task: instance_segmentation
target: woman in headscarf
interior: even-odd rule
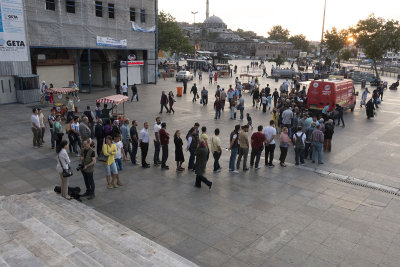
[[[375,108],[374,103],[372,98],[367,102],[366,107],[366,111],[367,119],[373,118],[374,116],[374,112]]]

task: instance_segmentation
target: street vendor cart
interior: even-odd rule
[[[105,119],[113,118],[112,119],[124,120],[125,118],[125,112],[124,103],[129,100],[129,97],[127,96],[116,94],[118,95],[113,95],[101,98],[96,100],[96,103],[112,104],[112,107],[108,110],[112,112],[112,116]],[[118,113],[118,107],[121,103],[122,105],[122,113]],[[114,110],[115,108],[115,112]]]
[[[250,90],[250,85],[252,77],[253,78],[257,78],[261,76],[262,75],[250,74],[246,73],[244,74],[240,74],[240,78],[242,78],[242,85],[244,90]],[[247,82],[245,82],[246,79],[245,78],[247,77]]]
[[[216,64],[217,74],[218,72],[218,77],[226,78],[230,77],[230,66],[232,65],[228,64]]]
[[[75,92],[75,89],[71,87],[65,87],[63,88],[49,88],[46,90],[46,94],[53,94],[53,105],[56,109],[56,115],[61,115],[62,120],[64,121],[66,120],[65,115],[66,114],[68,110],[66,106],[66,100],[63,95],[72,94]],[[74,110],[75,113],[78,110]]]

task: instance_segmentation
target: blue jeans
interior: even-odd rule
[[[195,169],[195,151],[190,151],[189,150],[190,154],[188,165],[188,169]]]
[[[50,129],[51,137],[51,147],[54,148],[55,146],[55,137],[54,139],[55,135],[54,129]]]
[[[158,142],[155,140],[154,141],[155,150],[153,159],[154,163],[154,164],[158,164],[160,161],[159,157],[160,149],[160,142]]]
[[[238,147],[234,148],[232,148],[231,151],[230,159],[229,164],[229,170],[233,171],[234,169],[235,171],[235,165],[236,159],[238,152]]]
[[[115,159],[115,163],[117,167],[118,172],[119,171],[122,171],[123,169],[123,167],[122,158],[117,159],[116,157]]]
[[[312,160],[315,161],[316,154],[318,154],[318,163],[322,163],[322,150],[323,144],[318,142],[312,142]]]
[[[220,109],[216,109],[215,112],[216,112],[215,115],[215,119],[220,119],[221,114],[221,110]]]

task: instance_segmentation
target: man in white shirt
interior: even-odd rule
[[[274,139],[276,135],[275,123],[274,120],[270,120],[270,126],[265,127],[263,131],[264,134],[266,138],[265,145],[265,166],[267,166],[270,168],[274,167],[273,161],[274,155],[275,145],[275,141]]]
[[[141,149],[142,165],[143,168],[150,168],[150,164],[147,163],[146,160],[147,155],[148,151],[150,136],[149,138],[148,127],[148,122],[145,122],[144,124],[144,128],[140,131],[139,136],[139,145]]]
[[[156,166],[157,166],[162,163],[161,162],[159,158],[160,150],[160,139],[159,132],[161,128],[161,117],[157,117],[154,126],[154,131],[155,137],[154,142],[155,150],[153,159],[155,167]]]
[[[121,85],[122,91],[124,96],[128,96],[128,87],[124,82],[122,86]]]
[[[38,114],[38,110],[37,108],[33,108],[31,118],[31,124],[33,135],[33,147],[35,148],[39,148],[41,145],[42,147],[41,138],[41,131],[39,118]]]

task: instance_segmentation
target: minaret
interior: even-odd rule
[[[206,20],[209,16],[209,0],[206,0]]]

